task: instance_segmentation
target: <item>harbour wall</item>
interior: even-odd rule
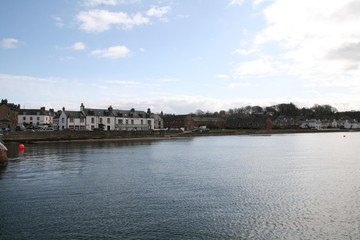
[[[42,141],[60,141],[83,140],[88,140],[111,139],[146,138],[156,138],[165,136],[163,132],[147,131],[38,131],[34,132],[20,131],[14,132],[8,132],[4,134],[2,138],[4,142],[15,142],[24,143]]]

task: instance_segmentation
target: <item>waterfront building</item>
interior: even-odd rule
[[[150,109],[148,109],[148,112],[142,111],[137,111],[133,108],[129,110],[131,111],[123,110],[112,110],[113,113],[115,117],[115,129],[118,130],[134,131],[141,130],[149,130],[154,129],[155,124],[154,123],[154,119],[151,115]]]
[[[142,111],[136,111],[134,108],[129,110],[117,110],[112,108],[110,105],[108,109],[101,109],[85,108],[83,102],[80,107],[80,111],[65,111],[64,107],[59,119],[59,130],[61,130],[69,128],[75,130],[87,130],[91,131],[98,130],[113,131],[113,130],[136,131],[141,131],[154,129],[154,119],[151,115],[150,109],[148,109],[148,112]]]
[[[190,130],[194,129],[194,124],[193,117],[189,114],[187,115],[163,115],[162,118],[164,122],[164,128],[171,129],[179,129]]]
[[[225,127],[226,121],[225,119],[217,117],[195,116],[194,118],[193,116],[194,127],[197,128],[201,126],[206,126],[210,128],[219,128],[221,129]]]
[[[39,127],[52,125],[55,114],[53,109],[46,110],[44,106],[39,109],[21,109],[19,110],[18,119],[18,124],[21,125],[21,124],[25,126],[31,125],[35,127]]]
[[[164,129],[164,122],[160,115],[156,114],[152,114],[151,116],[154,120],[154,129]]]
[[[80,111],[66,111],[64,107],[58,119],[58,129],[61,130],[67,129],[78,130],[86,130],[85,118],[84,114]]]
[[[11,129],[16,127],[18,123],[18,117],[20,106],[13,103],[8,103],[8,100],[6,99],[2,99],[0,105],[0,129],[7,128]]]

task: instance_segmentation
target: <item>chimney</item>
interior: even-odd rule
[[[65,107],[64,108],[63,106],[62,111],[65,111]]]
[[[43,107],[39,108],[43,111],[45,111],[45,107]]]

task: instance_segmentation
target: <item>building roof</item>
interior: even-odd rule
[[[144,111],[136,111],[135,109],[127,110],[114,110],[110,108],[108,109],[95,109],[85,108],[84,111],[85,115],[88,116],[102,116],[122,117],[127,117],[142,118],[149,117],[149,115]]]
[[[202,122],[225,122],[225,120],[221,118],[215,117],[202,117],[198,116],[200,117],[193,117],[194,122],[195,121]]]
[[[187,114],[189,115],[165,115],[161,116],[163,120],[167,122],[172,121],[184,121],[187,117],[191,117],[191,115]]]
[[[19,115],[40,115],[49,116],[53,116],[56,114],[52,111],[46,110],[43,108],[39,108],[41,109],[20,109],[19,111]]]
[[[20,105],[17,105],[13,103],[8,103],[7,99],[2,99],[0,103],[0,106],[4,105],[8,106],[11,110],[18,111],[19,111],[20,107]]]
[[[65,111],[66,116],[69,118],[83,118],[85,117],[81,111]]]

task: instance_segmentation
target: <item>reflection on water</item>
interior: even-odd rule
[[[340,134],[336,133],[266,136],[205,137],[201,138],[157,141],[27,144],[22,156],[17,150],[17,145],[9,145],[9,166],[0,173],[0,239],[360,239],[360,162],[358,156],[359,133]]]

